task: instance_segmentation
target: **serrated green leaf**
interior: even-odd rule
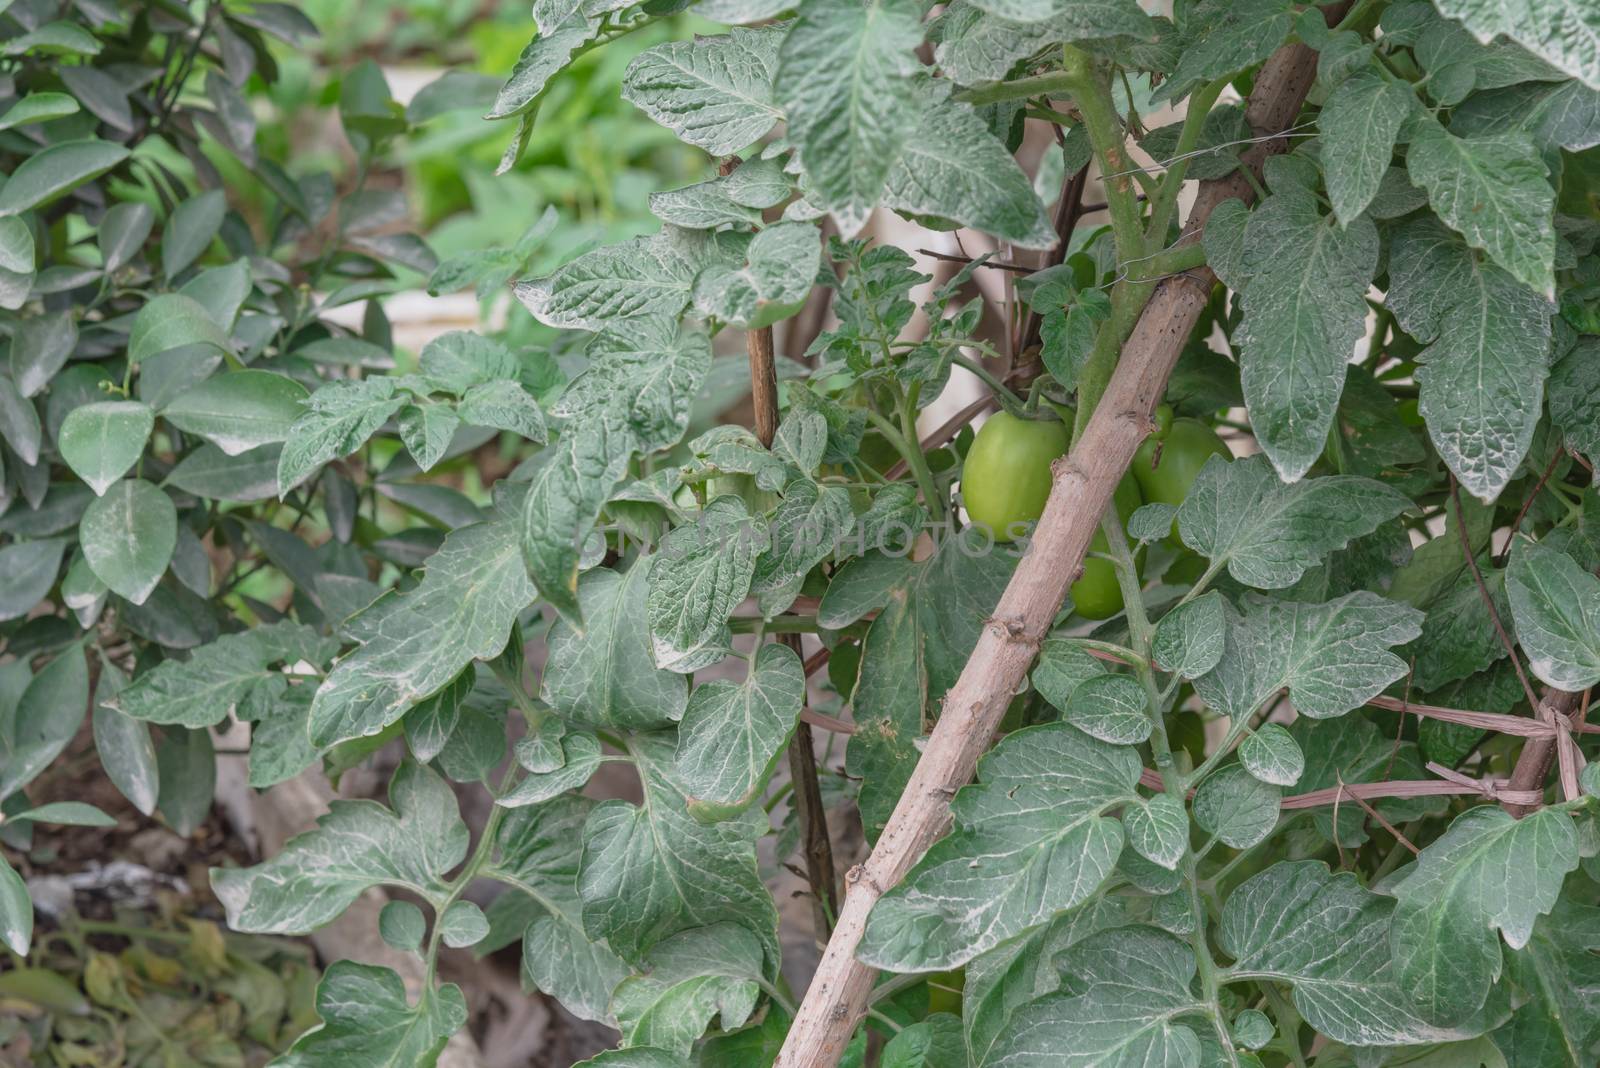
[[[1255,434],[1284,481],[1300,479],[1322,452],[1344,384],[1347,364],[1365,333],[1368,310],[1365,296],[1378,264],[1379,242],[1375,224],[1357,217],[1342,228],[1320,214],[1316,198],[1309,190],[1291,186],[1268,197],[1248,218],[1239,269],[1247,279],[1243,292],[1244,317],[1238,337],[1241,381]]]
[[[356,451],[404,405],[406,397],[395,393],[393,378],[374,377],[354,382],[333,382],[319,388],[305,403],[305,412],[292,424],[280,455],[278,477],[280,496],[284,496],[328,461]]]
[[[1518,1008],[1511,1021],[1492,1034],[1496,1046],[1505,1054],[1509,1068],[1540,1068],[1545,1065],[1580,1068],[1600,1050],[1600,1017],[1595,1000],[1600,981],[1600,909],[1561,899],[1549,914],[1540,918],[1526,947],[1507,956],[1508,974],[1531,999]]]
[[[577,592],[584,625],[581,631],[565,620],[558,621],[551,630],[547,665],[543,674],[541,696],[560,715],[574,722],[633,730],[663,727],[682,718],[688,697],[684,676],[654,665],[645,608],[651,560],[639,560],[625,574],[599,567],[583,574]]]
[[[1308,1023],[1333,1040],[1357,1046],[1418,1045],[1470,1037],[1485,1030],[1481,1018],[1450,1029],[1429,1024],[1408,1008],[1396,984],[1387,944],[1394,900],[1363,889],[1352,872],[1332,873],[1321,861],[1280,862],[1237,887],[1224,904],[1217,942],[1235,961],[1225,973],[1226,981],[1258,978],[1292,983],[1294,1004]]]
[[[338,649],[336,643],[322,637],[309,626],[285,621],[222,637],[198,648],[186,661],[168,660],[139,676],[109,703],[113,708],[139,721],[196,728],[220,724],[256,687],[276,682],[280,690],[285,683],[280,672],[273,670],[270,665],[287,662],[291,666],[302,660],[320,666]]]
[[[311,707],[309,729],[313,742],[324,747],[349,739],[374,735],[401,717],[412,706],[446,686],[475,659],[490,659],[504,648],[517,617],[537,596],[522,563],[515,525],[507,519],[500,519],[454,530],[428,561],[421,583],[408,592],[381,599],[358,616],[361,646],[338,662],[317,691]]]
[[[664,537],[650,573],[646,607],[654,659],[659,667],[687,674],[721,660],[731,649],[730,615],[748,594],[758,558],[768,547],[770,534],[739,497],[726,495],[709,502],[694,525],[677,528]]]
[[[1295,709],[1304,717],[1331,718],[1355,709],[1408,672],[1406,663],[1389,650],[1418,636],[1422,614],[1366,591],[1359,591],[1324,604],[1311,604],[1246,598],[1244,615],[1230,618],[1224,655],[1215,670],[1195,682],[1196,690],[1206,703],[1226,716],[1247,717],[1281,689],[1287,688]]]
[[[951,805],[958,829],[934,845],[903,882],[877,900],[856,955],[873,966],[898,971],[929,971],[953,967],[1087,899],[1110,873],[1123,846],[1122,826],[1106,813],[1133,800],[1140,767],[1135,749],[1098,742],[1066,724],[1048,724],[1011,733],[979,762],[979,784],[962,789]]]
[[[1249,457],[1229,462],[1213,456],[1200,472],[1178,512],[1178,529],[1185,543],[1215,562],[1226,561],[1229,573],[1240,582],[1265,590],[1289,587],[1329,553],[1370,532],[1411,505],[1400,492],[1373,480],[1352,476],[1326,476],[1289,484],[1281,483],[1263,457]]]
[[[1158,95],[1158,99],[1179,99],[1200,84],[1251,66],[1267,58],[1288,36],[1294,24],[1294,9],[1282,0],[1208,0],[1191,13],[1183,37],[1181,59]]]
[[[844,545],[855,521],[848,490],[838,486],[819,485],[808,478],[791,481],[770,523],[771,545],[757,560],[750,588],[759,595],[763,613],[771,615],[788,608],[799,593],[802,582],[815,566],[834,554]]]
[[[102,495],[138,461],[154,425],[154,413],[144,404],[132,401],[105,401],[83,405],[72,410],[62,423],[57,436],[57,445],[63,459],[98,495]]]
[[[441,901],[449,889],[443,877],[465,858],[470,836],[448,782],[424,766],[406,763],[396,773],[388,789],[393,810],[373,801],[334,799],[313,830],[293,837],[272,859],[248,869],[212,868],[211,885],[227,912],[229,926],[240,932],[306,934],[334,920],[368,888],[384,884],[405,888],[431,901]]]
[[[991,1046],[1007,1032],[1011,1015],[1024,1005],[1058,989],[1061,982],[1053,963],[1062,951],[1102,929],[1123,926],[1127,920],[1117,899],[1101,896],[1056,917],[1048,923],[977,956],[966,965],[962,1009],[973,1066],[988,1065]]]
[[[783,116],[774,99],[773,83],[777,73],[779,48],[789,30],[788,23],[758,28],[733,28],[729,34],[663,44],[642,52],[628,67],[622,85],[622,96],[685,141],[717,157],[732,154],[760,138]]]
[[[1503,34],[1543,59],[1593,88],[1600,88],[1600,13],[1582,0],[1437,0],[1437,8],[1444,16],[1460,20],[1480,41],[1487,42]]]
[[[1556,193],[1548,181],[1546,165],[1532,141],[1525,136],[1503,135],[1465,139],[1454,136],[1436,121],[1420,122],[1409,143],[1406,166],[1413,182],[1427,190],[1430,203],[1443,221],[1463,236],[1470,246],[1483,250],[1512,277],[1548,298],[1554,291],[1553,265],[1556,240],[1552,218]]]
[[[1348,226],[1360,216],[1375,197],[1389,165],[1401,125],[1417,106],[1415,97],[1409,86],[1383,78],[1371,70],[1362,70],[1344,81],[1331,93],[1318,118],[1325,178],[1334,213],[1342,225]]]
[[[506,83],[502,86],[485,118],[493,120],[513,117],[533,111],[551,78],[566,66],[574,54],[598,35],[602,22],[601,16],[572,10],[561,21],[538,19],[539,30],[519,56]]]
[[[517,381],[501,380],[470,386],[455,408],[456,417],[468,425],[490,427],[511,432],[540,444],[546,442],[547,430],[542,411],[536,399]]]
[[[911,0],[809,0],[784,39],[774,91],[810,182],[810,198],[832,213],[845,237],[855,236],[882,195],[892,167],[918,124],[918,95],[913,76],[920,66],[914,51],[923,40],[920,6]]]
[[[799,311],[811,290],[821,259],[821,233],[814,224],[797,222],[778,222],[759,231],[749,243],[743,267],[715,264],[700,272],[693,284],[694,306],[704,315],[723,322],[752,329],[764,328]]]
[[[939,45],[934,56],[942,72],[962,85],[1003,80],[1018,63],[1052,44],[1089,38],[1105,38],[1123,35],[1147,40],[1154,35],[1153,22],[1132,0],[962,0],[947,6],[939,25]]]
[[[1424,218],[1405,224],[1392,238],[1388,306],[1406,331],[1429,347],[1419,354],[1420,409],[1438,452],[1467,489],[1482,500],[1491,502],[1515,473],[1531,442],[1549,362],[1551,304],[1498,268],[1482,262],[1434,219]]]
[[[595,249],[573,259],[544,278],[516,283],[515,295],[541,323],[558,328],[601,330],[617,326],[617,320],[646,316],[677,316],[689,302],[694,278],[703,267],[715,260],[707,243],[713,239],[709,234],[666,227],[661,233]]]
[[[303,1034],[275,1063],[282,1068],[431,1068],[451,1036],[467,1023],[468,1014],[464,996],[454,983],[425,989],[416,1007],[409,1003],[400,975],[388,968],[342,960],[334,962],[324,974],[317,990],[317,1010],[323,1024]]]
[[[504,807],[513,808],[542,803],[568,790],[579,790],[591,779],[602,763],[600,744],[594,734],[584,731],[568,731],[560,740],[562,764],[553,769],[543,766],[547,761],[534,759],[526,745],[530,739],[526,737],[518,746],[518,762],[531,773],[509,791],[501,794],[495,802]]]
[[[1600,681],[1600,580],[1580,567],[1567,553],[1519,538],[1506,574],[1506,590],[1519,642],[1533,672],[1544,683],[1568,691],[1581,691]]]
[[[757,875],[755,837],[767,828],[764,814],[757,820],[737,820],[705,825],[688,815],[686,792],[672,771],[676,741],[670,732],[633,736],[628,742],[629,753],[638,767],[646,801],[642,807],[615,800],[596,805],[584,828],[584,860],[579,882],[585,928],[592,937],[604,938],[623,959],[639,962],[657,943],[681,931],[728,921],[749,929],[761,943],[767,960],[777,960],[776,915],[771,897]]]
[[[542,595],[573,622],[579,618],[576,593],[579,550],[633,453],[657,450],[677,443],[687,425],[691,406],[711,365],[710,343],[703,331],[681,330],[672,320],[651,317],[614,323],[590,342],[591,365],[571,383],[552,409],[569,420],[561,439],[547,451],[523,502],[522,550],[529,572]]]
[[[1536,920],[1554,906],[1565,875],[1578,867],[1578,843],[1570,815],[1558,809],[1542,809],[1518,820],[1496,805],[1479,805],[1457,816],[1445,833],[1422,850],[1413,869],[1394,890],[1398,900],[1389,939],[1394,959],[1394,975],[1406,1002],[1425,1020],[1444,1026],[1458,1026],[1481,1010],[1503,965],[1499,930],[1512,950],[1527,945]]]
[[[1191,946],[1172,935],[1149,926],[1130,926],[1096,934],[1065,951],[1056,961],[1065,981],[1062,991],[1037,1000],[1014,1014],[1007,1032],[996,1041],[985,1068],[1016,1068],[1048,1064],[1066,1068],[1142,1068],[1153,1065],[1194,1068],[1200,1064],[1200,1044],[1195,1032],[1177,1019],[1201,1009],[1190,989],[1197,966]]]
[[[920,118],[883,181],[882,203],[909,216],[946,219],[977,229],[1023,248],[1048,248],[1058,240],[1032,184],[1004,144],[991,133],[986,123],[969,105],[946,99],[943,92],[925,84],[921,92]]]
[[[526,984],[559,1000],[567,1010],[584,1019],[610,1022],[609,1000],[616,985],[629,973],[627,968],[602,940],[592,940],[585,932],[577,885],[585,822],[595,803],[588,799],[568,794],[537,806],[512,811],[501,824],[491,876],[513,887],[488,910],[492,923],[498,912],[515,909],[523,939],[522,975]]]
[[[623,980],[616,989],[611,1002],[626,1045],[668,1049],[686,1057],[714,1017],[722,1031],[732,1031],[746,1023],[759,1001],[764,970],[762,944],[749,929],[736,924],[724,923],[679,933],[657,944],[645,958],[642,973]]]
[[[729,818],[748,807],[763,791],[794,728],[805,699],[805,678],[798,655],[784,644],[763,644],[742,684],[720,679],[701,684],[690,697],[679,733],[675,772],[690,799],[689,811],[699,819]]]
[[[745,161],[728,174],[676,190],[652,193],[649,200],[651,213],[666,222],[692,229],[707,229],[727,225],[756,225],[762,221],[761,210],[773,207],[788,199],[792,191],[792,183],[779,160],[759,158]]]
[[[852,713],[859,730],[849,740],[846,756],[846,774],[863,778],[858,802],[871,837],[888,818],[918,759],[924,719],[957,678],[1010,576],[1015,560],[1006,553],[976,551],[981,539],[969,543],[958,537],[947,539],[936,556],[903,569],[890,567],[900,580],[882,592],[884,609],[872,623],[864,640],[859,675],[852,701]]]

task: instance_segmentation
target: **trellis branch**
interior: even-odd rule
[[[775,1064],[783,1068],[827,1068],[837,1063],[864,1012],[876,971],[854,958],[869,912],[882,894],[898,883],[950,822],[950,796],[968,780],[1051,625],[1118,483],[1152,425],[1150,416],[1164,394],[1168,377],[1209,299],[1215,276],[1205,267],[1157,282],[1075,447],[1054,465],[1053,488],[1033,539],[959,677],[944,699],[942,713],[909,781],[868,860],[848,873],[846,898],[830,941]],[[1291,127],[1315,77],[1317,54],[1301,44],[1282,47],[1262,66],[1245,112],[1252,130],[1265,135]],[[1253,199],[1251,181],[1236,172],[1228,178],[1202,184],[1182,241],[1195,242],[1212,209],[1226,198]],[[1241,159],[1256,174],[1269,155],[1284,151],[1285,141],[1274,138],[1255,143]],[[1346,4],[1328,9],[1337,17]]]

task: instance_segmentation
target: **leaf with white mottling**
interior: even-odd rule
[[[759,231],[748,244],[744,266],[715,264],[706,268],[693,281],[694,306],[705,316],[749,329],[765,328],[795,313],[803,306],[815,280],[821,260],[821,232],[812,223],[778,222]]]
[[[279,496],[285,496],[324,463],[357,450],[393,416],[405,402],[404,396],[396,396],[392,378],[375,377],[355,382],[332,382],[318,389],[306,403],[306,411],[291,427],[279,459],[278,474]]]
[[[1414,1045],[1455,1040],[1481,1034],[1485,1027],[1481,1017],[1451,1029],[1432,1025],[1407,1008],[1395,980],[1387,939],[1395,902],[1362,887],[1352,872],[1333,873],[1320,861],[1277,863],[1234,889],[1224,905],[1217,943],[1236,960],[1224,973],[1224,981],[1267,979],[1292,983],[1294,1004],[1308,1023],[1330,1038],[1353,1046]]]
[[[774,99],[773,83],[777,73],[779,48],[790,29],[788,23],[758,28],[733,28],[729,34],[661,44],[642,53],[630,64],[623,78],[622,96],[676,134],[683,140],[716,156],[730,155],[760,138],[783,116]]]
[[[683,675],[654,665],[645,608],[651,559],[640,559],[623,574],[601,567],[584,573],[577,586],[584,625],[581,631],[562,619],[551,629],[547,662],[541,685],[541,695],[561,717],[580,723],[634,730],[662,727],[681,719],[689,696]]]
[[[1216,711],[1234,717],[1249,716],[1281,689],[1288,688],[1291,702],[1300,714],[1314,718],[1333,718],[1358,707],[1407,673],[1407,663],[1389,650],[1418,636],[1422,613],[1364,590],[1318,605],[1247,597],[1244,615],[1230,618],[1224,655],[1215,670],[1195,682],[1197,693]]]
[[[1113,869],[1123,844],[1122,827],[1108,812],[1134,800],[1140,767],[1136,750],[1097,741],[1066,724],[1048,724],[1011,733],[979,762],[979,784],[961,789],[951,806],[958,829],[935,844],[902,883],[885,894],[872,909],[857,955],[872,966],[898,971],[929,971],[953,967],[1087,899]]]
[[[454,983],[426,989],[416,1007],[410,1004],[400,975],[388,968],[342,960],[332,963],[317,987],[317,1011],[323,1023],[300,1036],[289,1051],[273,1062],[277,1068],[431,1068],[451,1036],[466,1024],[468,1013],[462,990]]]
[[[1600,579],[1587,572],[1567,553],[1519,538],[1506,577],[1506,587],[1519,642],[1533,672],[1544,683],[1574,693],[1600,682]]]
[[[747,928],[734,924],[724,923],[682,932],[657,944],[645,958],[642,973],[624,979],[613,994],[612,1006],[626,1045],[656,1047],[686,1056],[714,1017],[723,1032],[731,1032],[745,1024],[760,999],[764,971],[762,944]]]
[[[664,537],[651,570],[646,610],[656,665],[686,674],[716,663],[732,649],[728,618],[748,594],[758,558],[768,547],[769,533],[738,496],[722,495],[708,504],[694,525],[677,528]]]
[[[1071,696],[1062,711],[1063,720],[1093,737],[1112,744],[1129,745],[1143,742],[1150,736],[1153,727],[1148,710],[1148,699],[1141,684],[1130,675],[1108,673],[1087,679],[1073,689]]]
[[[98,495],[102,495],[139,460],[154,424],[154,414],[147,405],[133,401],[105,401],[82,405],[72,410],[61,423],[57,438],[57,446],[63,460]]]
[[[1263,782],[1281,786],[1295,785],[1304,771],[1305,757],[1296,741],[1281,725],[1266,722],[1245,738],[1238,748],[1241,765],[1252,775]]]
[[[1554,907],[1566,874],[1579,867],[1579,846],[1571,815],[1559,809],[1544,808],[1519,820],[1496,805],[1479,805],[1459,815],[1443,835],[1424,848],[1412,870],[1394,891],[1398,900],[1389,939],[1394,959],[1394,974],[1406,1002],[1424,1019],[1443,1026],[1458,1026],[1481,1010],[1502,967],[1501,933],[1511,949],[1520,949],[1529,941],[1537,918]]]
[[[742,683],[718,679],[701,684],[690,697],[679,733],[675,771],[690,799],[689,811],[698,818],[714,820],[731,817],[749,806],[762,792],[794,728],[805,697],[805,678],[798,655],[785,645],[770,643],[762,646]]]
[[[1049,248],[1058,240],[1038,195],[1007,147],[991,133],[987,123],[967,104],[946,99],[942,83],[926,83],[920,120],[887,175],[881,202],[909,216],[947,219],[990,234],[1024,248]]]
[[[1262,590],[1290,587],[1308,570],[1320,564],[1328,554],[1369,533],[1411,506],[1409,501],[1395,489],[1373,480],[1354,476],[1325,476],[1288,484],[1279,481],[1263,457],[1248,457],[1231,461],[1212,456],[1200,472],[1178,512],[1179,533],[1186,544],[1215,562],[1226,561],[1231,577]]]
[[[1177,607],[1162,617],[1156,628],[1151,649],[1155,662],[1163,670],[1187,679],[1197,678],[1214,668],[1223,655],[1225,622],[1224,604],[1220,594],[1213,591]]]
[[[1262,781],[1237,764],[1229,764],[1210,774],[1197,788],[1193,801],[1195,824],[1224,843],[1238,849],[1249,848],[1267,837],[1277,824],[1281,790],[1274,785]]]
[[[592,811],[584,829],[584,856],[579,881],[585,927],[592,937],[604,938],[623,959],[638,962],[659,942],[681,931],[728,921],[746,927],[758,938],[769,962],[778,960],[774,903],[757,872],[755,838],[767,828],[766,816],[703,825],[688,814],[686,789],[673,772],[675,742],[671,732],[633,736],[628,742],[629,754],[638,767],[646,802],[642,807],[615,800],[603,802]]]
[[[503,649],[518,616],[537,596],[524,568],[513,523],[499,519],[454,530],[429,560],[421,582],[411,590],[381,599],[355,619],[367,621],[359,648],[339,661],[318,689],[311,709],[309,730],[313,741],[322,746],[378,733],[418,702],[448,685],[472,660],[492,658]]]
[[[708,259],[707,233],[666,228],[658,234],[593,249],[566,263],[544,278],[516,282],[515,295],[540,322],[556,328],[602,330],[622,319],[655,315],[676,317],[689,302],[694,277]]]
[[[1377,193],[1383,176],[1387,172],[1401,125],[1417,106],[1415,95],[1408,85],[1384,78],[1369,70],[1363,70],[1344,81],[1331,93],[1318,118],[1326,182],[1335,215],[1346,227],[1359,217]]]
[[[1554,289],[1553,266],[1556,242],[1553,221],[1555,191],[1548,180],[1546,164],[1529,137],[1517,135],[1499,135],[1466,139],[1455,136],[1434,120],[1420,123],[1409,144],[1406,167],[1414,183],[1428,190],[1429,200],[1439,217],[1475,248],[1482,249],[1511,276],[1541,294],[1550,295]]]
[[[1142,856],[1167,870],[1175,870],[1188,848],[1189,818],[1183,804],[1167,794],[1160,794],[1152,798],[1135,802],[1124,808],[1122,819],[1129,844]]]
[[[212,887],[226,910],[230,928],[251,933],[306,934],[334,920],[370,886],[391,885],[408,889],[431,901],[441,901],[448,891],[444,876],[465,858],[470,836],[448,782],[426,767],[408,763],[397,771],[389,789],[393,810],[373,801],[334,799],[314,829],[294,837],[272,859],[250,868],[212,868]]]
[[[88,504],[79,525],[80,546],[91,571],[111,590],[135,605],[143,605],[156,587],[171,560],[177,539],[177,515],[175,506],[165,492],[143,479],[128,479],[116,483]]]
[[[808,0],[783,42],[774,91],[810,182],[810,197],[833,214],[846,238],[856,235],[883,193],[890,170],[917,126],[919,96],[912,76],[921,68],[914,50],[922,43],[921,6],[912,0]]]
[[[1378,265],[1379,239],[1373,222],[1357,216],[1342,228],[1320,214],[1316,197],[1309,190],[1290,185],[1269,197],[1250,215],[1243,239],[1241,269],[1248,279],[1242,295],[1244,314],[1238,337],[1241,382],[1255,435],[1285,482],[1301,478],[1322,452],[1344,386],[1346,367],[1366,331],[1366,293]]]
[[[583,907],[577,888],[585,823],[596,802],[586,798],[570,795],[511,812],[501,825],[496,843],[496,854],[486,874],[513,887],[489,907],[491,925],[498,913],[515,912],[523,929],[522,975],[526,984],[558,1000],[571,1013],[587,1020],[610,1022],[609,1002],[613,990],[629,971],[603,940],[592,940],[583,927]]]
[[[602,22],[600,17],[572,10],[562,21],[540,20],[537,34],[524,49],[513,67],[510,77],[500,90],[486,119],[501,119],[520,115],[533,110],[552,77],[566,66],[575,52],[597,36]]]
[[[1483,262],[1431,216],[1406,223],[1393,235],[1389,263],[1390,286],[1387,305],[1405,331],[1428,346],[1418,356],[1419,408],[1437,450],[1465,488],[1484,501],[1492,501],[1515,474],[1532,441],[1549,360],[1552,305],[1499,268]]]
[[[1204,1010],[1191,989],[1197,967],[1192,947],[1170,934],[1149,926],[1132,926],[1101,932],[1075,945],[1056,958],[1064,980],[1063,991],[1037,1000],[1013,1015],[1009,1027],[996,1042],[984,1068],[1199,1068],[1201,1049],[1196,1033],[1177,1019]]]
[[[285,621],[221,637],[196,649],[187,660],[168,660],[143,673],[110,702],[114,708],[135,719],[165,725],[175,724],[191,728],[207,727],[221,723],[254,688],[275,680],[283,684],[282,673],[271,669],[271,664],[287,662],[291,666],[303,660],[319,666],[335,653],[338,644],[320,636],[312,627]]]
[[[1593,88],[1600,89],[1600,11],[1586,0],[1436,0],[1436,6],[1445,16],[1460,20],[1480,41],[1487,42],[1503,34],[1543,59]]]

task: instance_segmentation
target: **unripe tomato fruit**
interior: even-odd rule
[[[1159,429],[1140,445],[1133,460],[1132,471],[1146,502],[1181,505],[1201,469],[1213,454],[1230,460],[1233,454],[1212,428],[1194,418],[1173,418],[1164,433],[1161,429],[1162,413],[1158,411],[1156,418]]]
[[[1050,463],[1067,453],[1070,439],[1068,428],[1055,418],[1025,419],[1002,411],[990,417],[978,432],[965,460],[961,482],[962,500],[972,524],[986,526],[996,542],[1011,542],[1041,516],[1052,485]]]
[[[1086,618],[1095,620],[1108,619],[1124,609],[1124,601],[1115,566],[1110,560],[1085,556],[1082,575],[1071,585],[1071,595],[1075,611]],[[1136,480],[1129,473],[1119,483],[1112,501],[1123,524],[1143,502]],[[1107,552],[1109,547],[1103,531],[1097,531],[1090,545],[1090,552]],[[1143,548],[1135,551],[1136,571],[1142,574]]]

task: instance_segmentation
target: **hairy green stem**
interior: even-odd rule
[[[1146,239],[1150,248],[1159,248],[1163,246],[1177,206],[1179,193],[1185,180],[1193,152],[1197,148],[1206,117],[1230,79],[1219,78],[1191,94],[1172,160],[1150,205],[1150,220],[1146,232]]]

